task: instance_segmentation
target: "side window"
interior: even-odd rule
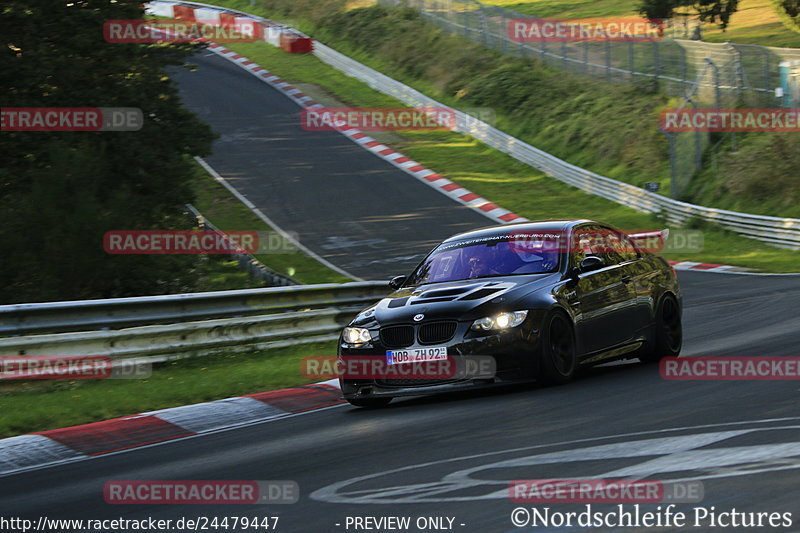
[[[626,235],[622,233],[614,232],[617,233],[618,239],[617,251],[623,262],[633,261],[639,258],[639,254]]]
[[[610,228],[602,227],[598,230],[602,236],[601,240],[604,249],[608,264],[617,264],[635,260],[639,257],[627,236],[621,232]]]
[[[606,238],[607,230],[598,226],[583,226],[574,231],[572,238],[572,257],[570,266],[578,266],[585,257],[590,255],[594,255],[603,259],[607,265],[612,265],[618,263],[619,259],[615,253],[609,254],[609,249]]]
[[[570,267],[577,267],[580,263],[587,255],[591,255],[590,236],[589,229],[585,227],[580,227],[573,234],[570,248]]]
[[[606,265],[612,265],[617,264],[623,261],[623,257],[620,253],[619,236],[614,232],[607,228],[598,226],[585,226],[580,228],[573,234],[572,259],[571,266],[578,266],[583,258],[590,255],[594,255],[603,259]]]

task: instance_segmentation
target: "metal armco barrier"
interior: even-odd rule
[[[683,16],[662,20],[663,37],[652,41],[600,41],[522,42],[512,39],[509,34],[514,21],[531,20],[534,16],[474,0],[379,0],[380,5],[405,6],[418,10],[421,15],[444,31],[458,35],[504,54],[536,58],[554,68],[611,81],[647,80],[671,96],[682,96],[692,90],[707,61],[711,61],[718,67],[718,77],[701,79],[702,86],[710,92],[714,90],[727,94],[726,99],[744,100],[754,107],[770,107],[776,104],[775,90],[779,62],[800,59],[800,49],[772,47],[729,42],[713,43],[700,41],[701,29],[696,20],[689,21]]]
[[[696,205],[679,201],[647,191],[635,186],[608,178],[571,164],[532,146],[458,110],[453,110],[457,118],[457,130],[546,173],[550,176],[584,191],[632,208],[642,212],[659,214],[672,224],[681,225],[691,218],[696,218],[717,224],[741,235],[781,247],[800,250],[800,219],[749,214]],[[319,42],[314,40],[314,54],[321,60],[348,75],[363,81],[376,90],[393,97],[412,107],[448,107],[404,84],[370,68]],[[220,11],[233,12],[253,18],[263,24],[274,27],[280,25],[257,16],[217,6]],[[169,5],[195,6],[214,9],[214,6],[193,2],[177,2]],[[154,1],[151,5],[165,3]]]
[[[183,294],[109,299],[5,305],[0,306],[0,335],[5,336],[45,333],[84,332],[90,330],[114,330],[134,326],[177,323],[231,317],[244,317],[307,309],[348,309],[361,307],[382,298],[390,291],[387,282],[355,282],[342,284],[324,284]],[[0,338],[0,354],[4,354],[9,338]]]
[[[229,22],[232,17],[235,22],[241,19],[255,20],[260,26],[260,39],[280,48],[280,39],[283,33],[287,33],[297,38],[310,39],[307,35],[295,29],[273,21],[258,16],[234,9],[197,2],[160,0],[145,3],[149,13],[154,15],[178,18],[185,20],[197,20],[197,12],[201,13],[199,19],[207,23],[213,22],[214,18],[210,15],[214,13],[218,14],[219,23]],[[306,43],[306,46],[313,46],[313,43]]]
[[[329,284],[160,296],[0,306],[0,348],[0,356],[105,355],[117,359],[130,359],[158,362],[176,358],[205,355],[221,351],[240,351],[266,347],[276,347],[337,339],[341,329],[359,310],[385,296],[390,290],[386,282],[359,282],[342,284]]]
[[[264,282],[266,286],[274,287],[277,286],[292,286],[300,284],[290,277],[279,273],[271,269],[262,263],[251,254],[242,251],[240,252],[227,255],[238,262],[239,269],[247,273],[253,278]],[[186,208],[195,218],[200,228],[224,235],[225,234],[203,215],[191,204],[186,204]]]
[[[718,224],[741,235],[790,249],[800,249],[800,219],[756,215],[706,207],[678,201],[629,184],[608,178],[571,164],[532,146],[458,110],[453,110],[457,118],[456,130],[480,141],[548,174],[561,181],[587,192],[627,206],[642,212],[662,214],[670,223],[680,225],[694,217]],[[323,61],[348,75],[364,81],[372,88],[395,98],[412,107],[447,107],[433,99],[338,52],[316,41],[314,54]]]
[[[293,312],[262,316],[243,317],[163,325],[153,325],[115,330],[36,335],[0,339],[0,356],[34,355],[41,356],[102,355],[110,357],[114,360],[131,359],[153,362],[160,362],[177,358],[206,355],[221,351],[238,351],[324,341],[335,340],[341,330],[355,314],[355,309],[324,309]]]

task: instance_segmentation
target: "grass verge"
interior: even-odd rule
[[[793,31],[783,23],[773,0],[740,0],[737,12],[732,15],[727,29],[723,31],[713,24],[703,24],[703,40],[709,42],[723,42],[730,41],[743,44],[756,44],[779,47],[800,47],[800,33]],[[623,17],[638,16],[639,0],[604,0],[599,2],[594,0],[481,0],[485,3],[496,5],[530,15],[547,18],[566,19],[600,17]]]
[[[158,365],[150,378],[137,380],[69,380],[10,382],[0,382],[0,438],[85,423],[160,409],[307,384],[318,380],[304,378],[301,373],[301,358],[308,355],[336,355],[336,341],[243,353],[230,353],[178,360]]]
[[[219,182],[207,173],[201,166],[197,164],[197,178],[195,184],[196,199],[194,205],[206,218],[223,231],[247,230],[256,231],[275,231],[236,198]],[[275,247],[283,253],[256,254],[256,258],[274,271],[287,275],[302,284],[328,283],[341,283],[353,280],[331,270],[297,248],[291,243],[281,237],[283,244]],[[235,288],[247,288],[243,285]]]
[[[197,292],[215,291],[264,287],[265,285],[239,269],[236,261],[225,256],[213,255],[204,255],[199,258],[199,263],[196,269],[198,277]]]
[[[336,355],[336,342],[329,342],[240,353],[226,353],[179,360],[156,365],[150,378],[142,380],[65,380],[14,382],[0,382],[0,438],[101,420],[143,412],[316,382],[301,375],[300,359],[307,355]],[[222,230],[273,231],[270,227],[253,213],[197,164],[195,188],[196,194],[195,207]],[[274,270],[287,274],[302,283],[335,283],[351,281],[317,262],[288,243],[278,249],[294,249],[291,253],[256,255],[258,259]],[[238,270],[236,261],[223,256],[208,255],[200,257],[197,267],[198,290],[222,290],[261,287],[265,286]]]
[[[416,11],[372,7],[347,10],[344,0],[323,0],[310,5],[310,0],[263,0],[250,9],[240,0],[218,0],[224,5],[254,12],[290,23],[352,57],[449,105],[457,107],[487,107],[496,111],[498,127],[507,133],[574,164],[606,176],[638,186],[650,181],[661,182],[660,193],[667,195],[671,189],[667,138],[658,130],[660,111],[679,105],[678,100],[655,92],[655,88],[635,79],[635,84],[609,83],[577,73],[568,73],[545,66],[538,59],[504,56],[455,35],[447,35],[421,18]],[[768,189],[776,182],[795,181],[796,169],[766,166],[752,156],[752,146],[770,151],[786,150],[800,152],[800,137],[764,133],[737,135],[737,149],[722,154],[730,167],[738,169],[740,191]],[[800,193],[794,186],[777,195],[747,196],[725,186],[725,175],[718,181],[721,194],[710,195],[689,184],[692,176],[683,176],[678,199],[712,207],[735,210],[746,204],[748,213],[800,217]],[[677,157],[681,159],[691,156],[683,150]]]
[[[397,132],[398,141],[393,146],[415,160],[480,195],[529,219],[566,218],[591,218],[605,221],[623,228],[638,228],[658,227],[663,223],[654,217],[584,192],[548,177],[541,172],[481,143],[461,134],[440,131]],[[370,88],[366,84],[345,75],[310,55],[290,55],[265,43],[234,44],[231,48],[291,83],[317,83],[346,105],[368,107],[398,107],[399,102]],[[697,261],[736,265],[774,272],[795,272],[800,261],[800,253],[777,248],[704,224],[704,250],[700,253],[678,253],[664,254],[669,259],[680,261]]]

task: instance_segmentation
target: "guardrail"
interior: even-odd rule
[[[170,295],[6,305],[0,305],[0,335],[4,336],[70,332],[104,329],[117,329],[140,325],[167,324],[214,318],[241,317],[304,309],[343,308],[362,305],[381,298],[390,291],[386,282],[353,282],[341,284],[325,284],[207,292]]]
[[[646,213],[654,213],[664,217],[670,224],[683,225],[687,220],[695,217],[721,226],[744,236],[789,249],[800,250],[800,219],[750,214],[696,205],[672,199],[623,182],[614,180],[573,165],[505,133],[463,112],[452,109],[457,119],[456,131],[468,135],[525,163],[546,173],[552,177],[587,192]],[[411,107],[448,107],[404,84],[368,67],[315,40],[313,53],[321,60],[348,75],[363,81],[376,90],[393,97]],[[157,4],[185,5],[219,10],[250,17],[265,25],[290,29],[273,21],[237,10],[196,2],[166,1],[151,2]]]
[[[711,100],[715,92],[723,94],[726,104],[716,103],[716,107],[734,107],[741,101],[752,107],[769,107],[778,104],[775,92],[779,62],[800,58],[800,50],[730,42],[714,43],[700,41],[702,27],[698,21],[684,15],[663,19],[658,39],[646,41],[600,41],[522,42],[509,37],[513,20],[532,20],[535,16],[475,0],[379,0],[380,5],[405,6],[418,10],[427,20],[448,32],[456,34],[504,54],[538,58],[554,68],[611,81],[630,81],[635,78],[649,80],[667,94],[680,97],[694,88],[707,62],[714,62],[718,75],[700,80],[702,86],[709,89],[696,97]]]
[[[800,219],[776,217],[743,213],[701,206],[675,200],[626,183],[614,180],[573,165],[505,133],[463,112],[452,109],[457,118],[456,131],[468,135],[529,165],[534,167],[563,182],[588,192],[643,212],[660,214],[671,223],[681,225],[691,218],[695,217],[718,224],[739,234],[790,249],[800,249]],[[411,107],[448,107],[406,85],[368,67],[316,41],[313,53],[322,60],[337,69],[368,84],[372,88],[395,98]]]
[[[282,274],[271,269],[262,263],[252,255],[243,250],[239,250],[227,256],[237,261],[240,270],[245,272],[254,279],[262,281],[267,286],[273,287],[278,286],[292,286],[300,284],[290,277]],[[210,230],[226,239],[226,234],[218,228],[191,204],[186,204],[186,209],[194,216],[198,226],[204,230]]]
[[[384,297],[390,290],[386,282],[355,282],[342,284],[327,284],[172,295],[0,306],[0,352],[0,356],[37,355],[105,355],[117,359],[135,358],[156,362],[174,358],[209,354],[220,350],[237,351],[269,346],[281,346],[337,339],[342,327],[362,308]]]
[[[149,2],[145,2],[145,6],[156,6],[160,4],[165,6],[184,5],[196,8],[213,10],[222,13],[226,13],[243,17],[247,17],[256,21],[265,27],[273,28],[277,32],[284,31],[289,31],[301,37],[308,37],[307,35],[293,28],[272,20],[242,11],[236,9],[197,2],[174,0],[156,0]],[[153,14],[160,14],[157,9],[150,12]]]

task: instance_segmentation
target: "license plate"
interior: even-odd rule
[[[419,348],[403,350],[387,351],[386,353],[387,365],[414,363],[432,361],[447,360],[447,347],[428,347],[426,348]]]

